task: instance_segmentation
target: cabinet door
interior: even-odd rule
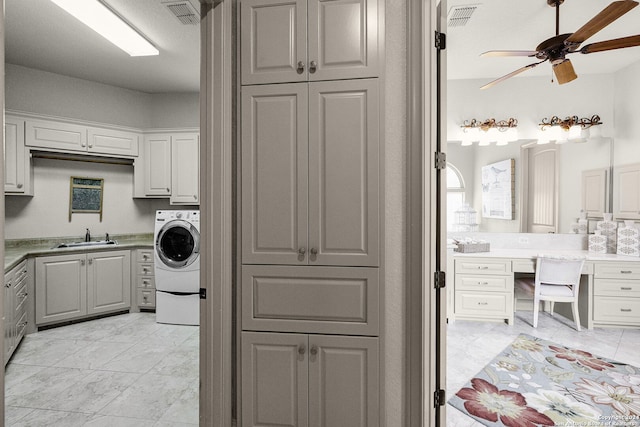
[[[378,73],[378,0],[308,0],[308,44],[309,80],[325,80],[376,77]]]
[[[599,169],[582,171],[582,188],[581,209],[587,213],[587,217],[591,218],[596,217],[602,217],[604,212],[609,212],[608,202],[609,198],[609,193],[608,168],[603,168]]]
[[[316,265],[378,266],[379,240],[379,203],[380,185],[379,178],[380,164],[379,143],[378,84],[376,79],[310,83],[309,126],[309,231],[310,263]]]
[[[35,259],[36,271],[36,324],[42,324],[73,319],[87,314],[86,297],[86,254],[73,254],[45,257],[39,257]]]
[[[306,427],[308,423],[308,337],[303,334],[283,334],[242,332],[242,427],[275,426]],[[334,425],[351,425],[339,423]]]
[[[25,142],[27,146],[58,150],[81,152],[87,152],[87,127],[61,122],[53,122],[41,120],[26,120],[26,127]]]
[[[308,84],[279,85],[243,87],[242,95],[242,262],[246,264],[298,264],[307,262],[307,233],[308,149],[307,112]]]
[[[309,339],[309,427],[343,426],[356,427],[377,427],[379,423],[379,381],[378,360],[378,338],[312,335]]]
[[[93,153],[110,154],[120,156],[129,156],[134,157],[138,155],[139,145],[139,134],[109,129],[95,128],[88,128],[88,151]]]
[[[241,77],[243,85],[254,84],[307,81],[307,51],[306,40],[307,0],[242,0],[240,4],[241,46]]]
[[[640,219],[640,164],[633,164],[614,168],[614,181],[613,186],[614,190],[614,217],[617,219]]]
[[[25,121],[7,116],[5,119],[5,136],[4,143],[5,165],[5,181],[4,183],[5,193],[16,194],[23,194],[32,195],[31,184],[31,169],[29,153],[25,148],[24,142],[25,134]]]
[[[87,261],[88,266],[87,277],[87,296],[88,300],[87,313],[94,314],[129,308],[131,297],[131,277],[130,272],[131,266],[130,255],[130,251],[112,251],[106,252],[87,254]]]
[[[163,196],[167,197],[171,195],[171,140],[168,134],[160,135],[146,135],[143,146],[144,152],[144,191],[146,196]]]
[[[192,133],[188,134],[180,134],[172,136],[171,151],[171,186],[172,190],[170,200],[170,204],[180,204],[195,205],[199,204],[199,135]]]

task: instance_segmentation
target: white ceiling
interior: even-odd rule
[[[6,32],[6,62],[149,93],[168,92],[196,92],[199,88],[199,25],[182,25],[162,4],[162,0],[104,0],[113,8],[146,35],[160,50],[160,55],[155,57],[130,57],[60,9],[49,0],[5,0]],[[526,57],[480,58],[480,52],[497,49],[534,50],[539,43],[555,34],[555,9],[548,6],[546,0],[448,0],[448,7],[475,4],[480,5],[465,27],[447,28],[447,74],[449,79],[485,79],[489,81],[536,61]],[[640,46],[616,51],[570,56],[577,74],[612,73],[640,59]],[[611,0],[566,0],[561,7],[560,33],[570,33],[576,30],[609,4]],[[633,35],[640,33],[640,5],[591,38],[586,43]],[[550,65],[545,63],[518,76],[552,76]],[[190,0],[195,6],[199,0]]]
[[[160,51],[160,55],[147,57],[131,57],[65,12],[49,0],[5,0],[5,62],[149,93],[174,92],[197,92],[199,88],[199,62],[200,36],[199,25],[184,25],[162,4],[162,0],[106,0],[105,2],[143,33]],[[198,0],[191,0],[193,5],[199,5]]]
[[[449,10],[455,6],[476,4],[478,7],[466,26],[447,28],[447,79],[463,79],[482,78],[488,82],[529,64],[537,62],[535,58],[523,57],[479,57],[481,53],[490,50],[535,50],[536,46],[541,42],[555,35],[555,8],[548,6],[547,0],[449,0],[447,6]],[[640,46],[613,51],[594,53],[587,55],[576,53],[569,56],[578,75],[587,74],[612,73],[640,60]],[[560,33],[573,33],[613,1],[611,0],[566,0],[560,7]],[[583,45],[598,41],[640,34],[640,5],[586,41]],[[544,63],[527,71],[514,78],[529,76],[552,76],[551,64]]]

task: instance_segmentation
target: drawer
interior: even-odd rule
[[[15,301],[15,313],[26,311],[26,305],[28,293],[27,292],[26,282],[24,282],[16,288]]]
[[[610,322],[626,324],[640,325],[640,298],[628,298],[602,296],[594,298],[594,313],[593,317],[595,322]]]
[[[254,265],[242,267],[242,330],[370,335],[377,335],[379,331],[379,277],[377,268],[355,268],[288,266],[263,266]]]
[[[137,262],[142,263],[153,263],[154,261],[154,253],[152,249],[145,250],[141,250],[139,249],[136,256]]]
[[[513,294],[493,292],[486,292],[455,291],[455,311],[456,315],[488,315],[492,317],[509,316],[513,309]]]
[[[156,291],[154,290],[141,289],[137,289],[137,303],[138,307],[154,308],[156,304]]]
[[[21,338],[24,337],[28,321],[27,320],[27,315],[26,311],[22,313],[19,319],[16,323],[16,345],[17,345]]]
[[[513,288],[513,276],[485,275],[471,275],[455,274],[455,290],[466,290],[479,291],[483,290],[496,291],[508,291]]]
[[[153,264],[145,263],[139,263],[137,266],[137,274],[141,276],[145,276],[149,277],[154,275],[154,266]]]
[[[14,267],[13,272],[15,272],[14,279],[14,284],[18,284],[27,280],[27,272],[26,261],[22,261],[18,266]]]
[[[630,280],[608,279],[594,279],[594,295],[599,295],[619,297],[640,297],[640,281]]]
[[[469,258],[471,259],[455,259],[455,273],[492,274],[511,274],[511,260],[499,260],[475,259]]]
[[[640,263],[633,262],[613,263],[606,263],[602,262],[600,263],[596,263],[595,268],[594,278],[609,278],[632,279],[640,279]]]
[[[534,259],[527,260],[521,259],[523,260],[514,260],[512,263],[512,271],[520,273],[535,273],[535,269],[536,265]],[[583,264],[582,275],[588,275],[593,274],[594,270],[594,266],[593,262],[587,261]]]
[[[155,278],[152,276],[137,275],[137,281],[136,286],[137,288],[146,289],[155,289]]]

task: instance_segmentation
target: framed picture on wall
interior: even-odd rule
[[[482,216],[485,218],[490,218],[512,220],[515,208],[515,159],[509,159],[490,164],[482,167]]]

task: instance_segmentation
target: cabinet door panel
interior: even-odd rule
[[[30,169],[29,152],[25,150],[24,141],[25,136],[24,131],[25,121],[6,116],[5,119],[5,135],[4,143],[5,165],[5,178],[4,187],[6,193],[20,194],[24,193],[31,194]]]
[[[377,0],[309,0],[308,34],[309,52],[309,62],[314,61],[317,65],[315,73],[311,68],[309,74],[309,80],[325,80],[355,78],[374,77],[378,74],[378,34],[377,19],[378,11]]]
[[[137,157],[139,148],[139,135],[131,132],[117,131],[118,130],[95,128],[88,128],[88,152],[108,154]]]
[[[374,338],[318,335],[309,337],[310,355],[309,353],[309,427],[350,426],[348,427],[377,427],[379,423],[378,411],[379,403],[378,338]]]
[[[614,181],[613,185],[614,191],[614,217],[617,219],[640,219],[640,163],[631,165],[616,167],[614,171]]]
[[[171,185],[172,191],[170,201],[171,204],[180,204],[195,205],[199,204],[199,156],[200,152],[199,137],[197,134],[181,134],[172,137],[171,152]]]
[[[309,140],[309,247],[318,252],[316,256],[310,255],[310,263],[316,265],[378,266],[379,226],[379,179],[378,90],[377,80],[356,80],[350,81],[311,83],[309,114],[310,119]]]
[[[292,264],[306,263],[306,254],[299,257],[299,248],[306,248],[307,236],[307,107],[307,84],[292,84],[287,85],[244,87],[242,97],[242,118],[243,122],[242,145],[242,179],[243,263]]]
[[[80,254],[36,258],[36,324],[41,324],[72,319],[87,314],[86,295],[86,255]]]
[[[171,142],[169,134],[151,135],[145,137],[144,146],[144,186],[145,195],[150,196],[170,196],[171,192]]]
[[[87,291],[88,301],[88,314],[93,314],[112,311],[120,309],[126,309],[130,307],[131,284],[130,265],[130,251],[115,251],[103,253],[88,254],[88,287]]]
[[[298,334],[279,334],[242,332],[242,425],[246,427],[273,426],[306,427],[308,414],[308,358],[308,339],[306,335]]]
[[[307,4],[306,0],[285,0],[281,1],[265,0],[244,0],[240,3],[241,29],[241,55],[242,85],[252,84],[307,81],[306,31]],[[304,66],[304,71],[298,71],[298,65],[300,61]]]
[[[35,120],[26,120],[26,145],[35,147],[74,151],[87,152],[87,127],[66,123]]]

